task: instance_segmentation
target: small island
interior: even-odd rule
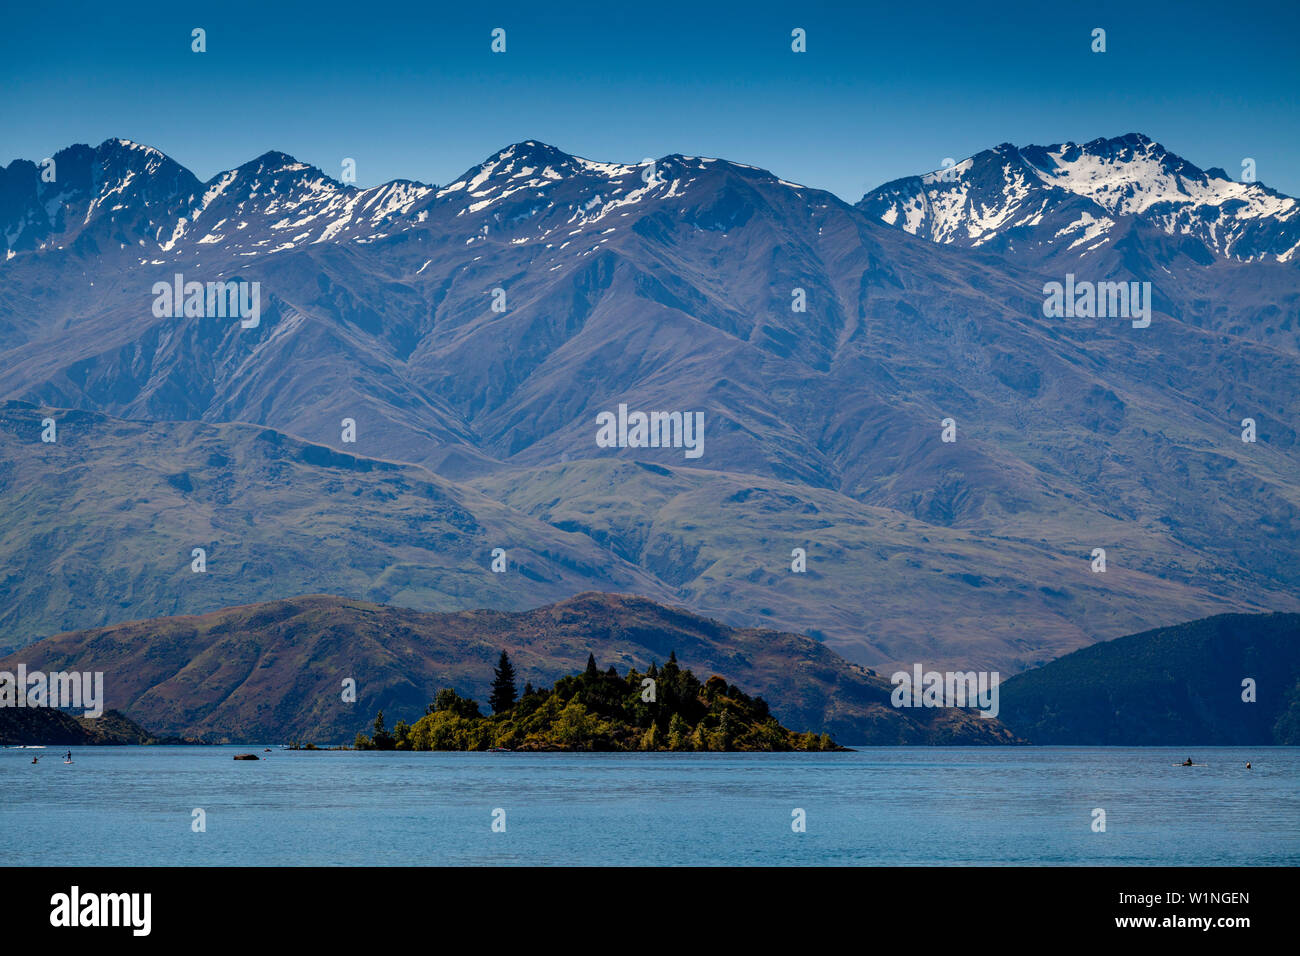
[[[490,702],[492,715],[483,716],[476,701],[459,696],[453,688],[441,689],[422,717],[412,725],[400,720],[389,732],[381,710],[375,719],[373,736],[357,733],[354,750],[466,751],[689,751],[736,752],[843,751],[828,735],[790,731],[775,720],[762,697],[751,697],[716,674],[703,682],[678,664],[674,652],[662,668],[652,663],[646,674],[631,669],[621,677],[613,666],[602,672],[590,653],[584,673],[561,677],[549,690],[526,683],[522,695],[516,690],[514,668],[504,650],[494,673]]]

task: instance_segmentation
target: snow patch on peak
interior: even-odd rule
[[[153,147],[122,138],[109,138],[100,145],[99,150],[104,151],[115,148],[132,152],[139,152],[147,156],[156,158],[160,160],[166,159],[165,154]]]

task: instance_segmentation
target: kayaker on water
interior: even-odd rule
[[[1190,756],[1181,766],[1193,766],[1194,764]]]

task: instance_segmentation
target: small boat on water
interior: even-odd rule
[[[493,753],[502,753],[513,752],[512,748],[490,747],[486,752]]]
[[[255,754],[250,753],[248,754],[238,754],[233,757],[234,760],[251,760],[255,761],[261,759]]]

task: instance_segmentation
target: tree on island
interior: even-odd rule
[[[434,713],[441,712],[447,712],[452,713],[459,717],[470,719],[477,719],[481,717],[477,702],[471,699],[460,697],[453,688],[443,688],[437,693],[433,706]]]
[[[502,714],[511,709],[515,704],[518,698],[515,681],[515,672],[506,651],[502,650],[498,664],[494,671],[494,677],[489,702],[494,714]]]
[[[383,750],[391,750],[396,749],[397,740],[395,736],[386,730],[384,714],[380,709],[373,724],[374,735],[368,742],[368,749]],[[358,733],[358,742],[362,740],[362,736]]]

